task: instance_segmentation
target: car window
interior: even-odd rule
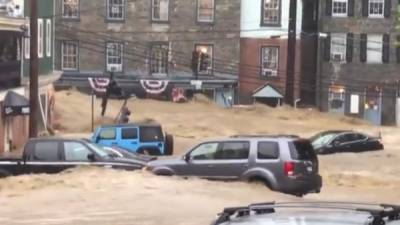
[[[257,158],[260,159],[278,159],[279,157],[279,144],[276,142],[260,142],[258,143]]]
[[[157,126],[153,126],[155,127],[141,127],[140,130],[140,141],[143,142],[158,142],[163,141],[163,136],[161,128]]]
[[[46,142],[39,142],[35,144],[34,152],[33,156],[33,160],[44,161],[57,161],[59,160],[58,149],[58,142],[56,141],[50,141]]]
[[[225,160],[242,159],[248,159],[249,153],[249,142],[226,142],[222,144],[221,148],[219,148],[216,154],[215,159]]]
[[[123,128],[121,129],[122,139],[137,139],[138,137],[138,135],[137,128]]]
[[[289,142],[289,144],[290,154],[292,159],[303,160],[317,160],[317,157],[313,148],[313,147],[309,141],[302,140],[298,140],[298,141]]]
[[[65,160],[68,161],[90,161],[88,160],[88,156],[91,152],[92,153],[86,146],[80,143],[76,142],[65,142],[64,144],[64,148]]]
[[[217,151],[219,144],[220,143],[204,143],[206,144],[202,144],[193,150],[190,154],[191,159],[196,160],[208,160],[215,159],[215,155]]]
[[[102,139],[115,139],[116,137],[116,132],[115,128],[104,128],[103,130],[102,128],[99,134],[99,138]]]

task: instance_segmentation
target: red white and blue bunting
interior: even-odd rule
[[[169,83],[169,81],[163,80],[140,80],[140,83],[143,89],[149,94],[159,94],[163,93],[166,89]]]

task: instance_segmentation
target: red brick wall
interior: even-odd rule
[[[241,104],[249,104],[253,102],[252,96],[253,92],[267,82],[280,91],[281,94],[285,95],[286,89],[286,78],[287,56],[287,39],[278,39],[280,38],[272,39],[250,38],[242,38],[240,43],[241,47],[239,87],[240,92],[239,94]],[[279,55],[278,76],[265,79],[260,76],[261,72],[260,71],[261,67],[260,63],[261,47],[263,46],[274,46],[279,47]],[[301,61],[300,60],[300,44],[298,41],[297,46],[296,59],[295,90],[295,97],[298,98],[299,94],[300,70]]]

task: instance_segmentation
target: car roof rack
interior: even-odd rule
[[[344,210],[369,213],[372,217],[370,225],[386,225],[385,219],[391,221],[396,220],[400,220],[400,205],[380,204],[374,204],[351,202],[282,202],[278,203],[274,202],[266,202],[264,203],[260,203],[252,204],[248,206],[238,207],[225,208],[222,213],[219,214],[217,220],[211,225],[218,225],[230,221],[231,217],[235,215],[237,219],[238,218],[246,216],[249,216],[252,211],[257,215],[265,214],[274,213],[276,208],[306,208],[323,209],[340,210]],[[375,207],[373,208],[362,208],[364,207]]]
[[[234,138],[300,138],[300,136],[299,135],[283,134],[267,135],[249,135],[243,134],[245,135],[233,135],[229,137]]]

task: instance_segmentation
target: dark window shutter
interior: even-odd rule
[[[385,18],[389,18],[391,15],[391,7],[392,9],[391,5],[392,7],[391,1],[393,0],[385,0],[384,5],[384,16]]]
[[[368,9],[369,0],[362,0],[362,16],[364,17],[368,17],[369,14]]]
[[[397,36],[396,49],[396,53],[397,63],[400,63],[400,35]]]
[[[352,62],[353,56],[353,43],[354,37],[353,33],[349,33],[347,34],[346,47],[346,60],[348,63]]]
[[[326,61],[330,61],[331,49],[331,37],[330,33],[327,33],[327,37],[325,39],[324,48],[325,46],[324,51],[324,58]]]
[[[390,36],[389,34],[385,34],[383,35],[383,39],[382,56],[382,60],[384,63],[388,63],[389,61],[390,51],[389,53],[390,47]]]
[[[367,58],[367,35],[365,34],[361,34],[360,37],[360,61],[362,62],[366,62]]]
[[[326,11],[326,16],[332,16],[332,0],[326,0],[326,9],[325,7]]]
[[[353,17],[354,15],[354,0],[348,0],[348,15],[349,17]]]

